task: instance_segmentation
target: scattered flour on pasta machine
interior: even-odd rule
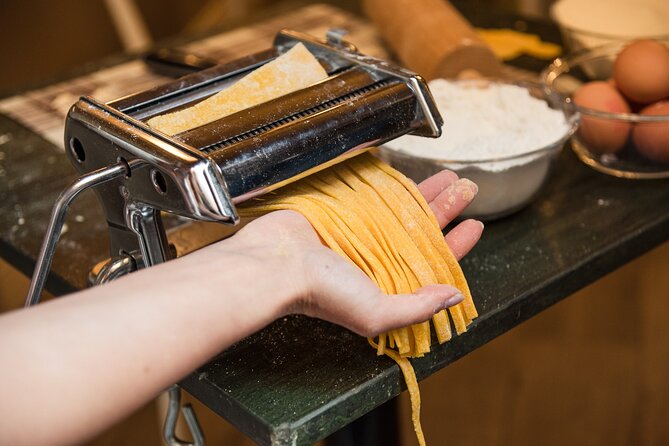
[[[235,204],[283,185],[407,133],[436,138],[441,134],[442,121],[424,80],[416,74],[387,62],[363,55],[351,44],[342,39],[342,30],[331,30],[324,41],[298,32],[285,30],[278,33],[270,49],[185,76],[177,80],[104,104],[90,97],[82,97],[68,112],[65,131],[66,152],[81,175],[59,197],[54,207],[26,301],[26,306],[38,304],[69,203],[83,190],[94,187],[102,204],[110,233],[111,257],[97,273],[95,283],[103,283],[137,269],[165,262],[177,255],[170,248],[161,218],[162,211],[192,219],[235,225],[239,220]],[[301,41],[329,73],[324,81],[171,137],[148,126],[145,122],[153,117],[188,107],[220,91],[246,74],[281,55]],[[174,424],[178,415],[179,391],[175,386],[171,391],[165,435],[170,444],[183,444],[174,436]],[[194,434],[199,432],[192,411],[185,410],[184,415]],[[202,436],[194,435],[195,443],[202,443]]]

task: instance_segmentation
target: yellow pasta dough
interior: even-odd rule
[[[439,344],[451,339],[451,319],[458,334],[464,332],[477,314],[467,283],[458,263],[446,243],[433,213],[413,182],[370,154],[363,154],[240,206],[240,214],[247,216],[258,216],[274,210],[287,209],[299,211],[310,221],[326,245],[356,265],[387,294],[410,294],[424,286],[438,283],[456,285],[466,297],[462,303],[433,315],[432,323]],[[425,444],[419,417],[420,397],[416,376],[408,358],[422,356],[430,351],[431,333],[429,321],[381,334],[377,339],[368,339],[379,355],[385,354],[397,362],[404,376],[411,398],[413,422],[419,444]]]
[[[326,78],[327,74],[318,61],[303,44],[299,43],[284,54],[250,73],[231,86],[208,98],[188,108],[152,118],[147,121],[148,125],[168,135],[174,135],[209,123],[245,109],[307,87]]]
[[[362,270],[385,294],[408,294],[430,284],[452,284],[465,295],[465,300],[457,306],[439,312],[431,318],[437,342],[444,343],[452,338],[451,319],[458,335],[464,332],[477,314],[467,283],[458,263],[444,239],[435,216],[413,182],[370,154],[363,154],[246,203],[238,209],[241,215],[253,217],[277,210],[296,210],[306,217],[327,246]],[[301,43],[282,56],[256,70],[221,92],[189,108],[149,119],[149,125],[169,135],[174,135],[211,122],[241,110],[309,86],[328,76],[318,62]],[[368,341],[380,355],[386,355],[396,361],[402,371],[411,399],[413,424],[419,444],[425,445],[420,419],[420,396],[416,377],[409,358],[422,356],[431,350],[430,322],[424,322],[390,331]]]

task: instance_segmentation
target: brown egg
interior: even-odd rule
[[[652,104],[643,109],[640,114],[644,116],[654,116],[663,115],[667,117],[667,121],[661,122],[639,123],[635,125],[633,132],[633,140],[638,151],[647,158],[656,162],[669,163],[669,100]]]
[[[646,39],[632,42],[621,51],[614,62],[614,77],[616,86],[626,97],[635,102],[646,104],[664,99],[669,97],[669,47],[658,41]]]
[[[630,124],[624,121],[590,116],[582,113],[578,135],[593,153],[613,153],[618,151],[625,145],[631,129]],[[598,111],[614,113],[630,113],[629,106],[621,94],[606,81],[594,81],[582,85],[573,96],[573,102],[582,107]]]

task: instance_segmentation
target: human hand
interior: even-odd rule
[[[337,323],[361,335],[369,336],[428,319],[436,312],[459,301],[457,290],[451,286],[433,285],[406,296],[385,296],[361,270],[323,245],[308,221],[298,212],[278,211],[254,220],[234,236],[196,251],[184,257],[130,274],[102,286],[93,287],[66,298],[53,300],[25,310],[0,315],[0,357],[12,358],[13,367],[5,368],[0,385],[0,392],[6,397],[0,403],[5,429],[0,429],[0,443],[42,444],[46,442],[80,443],[138,408],[163,389],[232,344],[253,333],[285,314],[300,313]],[[442,172],[419,186],[443,228],[475,197],[476,186],[450,172]],[[482,224],[467,219],[446,235],[447,242],[458,259],[465,255],[481,236]],[[63,407],[60,397],[64,392],[72,403]],[[111,353],[115,361],[105,361]]]
[[[293,211],[277,211],[252,221],[233,238],[242,245],[245,253],[263,260],[262,275],[277,275],[265,278],[288,290],[288,300],[282,307],[281,314],[297,313],[319,318],[341,325],[363,336],[373,336],[391,329],[427,320],[436,312],[460,302],[463,298],[458,289],[448,285],[433,285],[422,288],[412,295],[387,296],[359,269],[333,251],[323,246],[316,232],[302,215]],[[475,197],[478,189],[471,181],[458,178],[454,172],[444,171],[422,182],[418,187],[434,212],[442,229],[462,212]],[[483,224],[475,220],[464,220],[446,235],[445,240],[458,260],[468,253],[480,238],[483,228]]]

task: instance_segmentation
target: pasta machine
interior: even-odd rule
[[[278,32],[272,48],[234,61],[202,70],[148,90],[104,104],[91,97],[82,97],[68,112],[65,131],[66,152],[81,176],[61,194],[54,208],[25,305],[38,303],[68,205],[81,191],[94,186],[102,204],[110,233],[111,257],[98,273],[96,281],[102,283],[139,268],[158,264],[176,256],[169,247],[160,212],[168,212],[192,219],[235,224],[239,219],[235,205],[249,198],[269,191],[406,133],[437,138],[441,133],[442,121],[424,80],[417,74],[384,61],[363,55],[351,44],[343,40],[342,30],[331,30],[324,41],[293,31]],[[145,122],[152,117],[187,107],[218,92],[245,74],[281,55],[299,42],[303,43],[327,70],[328,78],[317,84],[174,136],[169,136],[149,127]]]

